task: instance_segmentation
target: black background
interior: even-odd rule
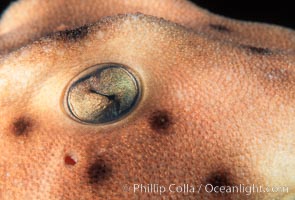
[[[215,13],[237,19],[241,19],[246,20],[264,22],[269,23],[276,24],[289,27],[295,29],[295,16],[294,18],[295,9],[294,2],[290,1],[292,0],[284,2],[283,0],[258,0],[254,1],[246,0],[231,0],[233,1],[227,0],[194,0],[194,2],[200,6],[209,10]],[[0,13],[4,10],[11,1],[12,0],[0,0]]]

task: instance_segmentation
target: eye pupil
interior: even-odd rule
[[[138,83],[137,79],[135,77],[125,66],[117,64],[102,64],[87,69],[77,76],[71,83],[66,93],[66,105],[70,115],[77,120],[84,123],[97,124],[108,123],[119,120],[134,108],[139,98],[140,94]]]

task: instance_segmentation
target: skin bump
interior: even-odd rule
[[[89,168],[87,172],[90,184],[98,184],[103,182],[110,178],[110,177],[112,174],[112,167],[102,159],[97,159]]]
[[[270,69],[272,70],[268,70],[265,74],[266,79],[270,81],[275,81],[286,82],[290,79],[290,75],[288,70],[284,69]]]
[[[158,111],[153,112],[150,117],[149,120],[149,124],[151,128],[152,129],[157,132],[161,132],[166,130],[170,128],[173,124],[173,120],[170,113],[168,111],[164,110],[156,110]]]
[[[17,119],[13,122],[12,131],[13,132],[15,136],[19,136],[26,135],[31,131],[33,125],[32,120],[26,117],[21,117]]]

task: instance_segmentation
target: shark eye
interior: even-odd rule
[[[138,82],[134,75],[123,65],[110,63],[112,64],[104,64],[96,65],[87,69],[78,75],[70,84],[66,92],[65,99],[65,103],[66,109],[71,116],[73,118],[83,123],[95,124],[110,123],[118,120],[127,115],[135,106],[140,96],[140,91]]]

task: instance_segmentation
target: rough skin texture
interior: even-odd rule
[[[66,200],[115,199],[238,199],[295,199],[295,31],[277,26],[237,21],[214,15],[184,0],[109,0],[105,1],[99,0],[20,0],[12,5],[3,15],[0,22],[0,200],[43,199]],[[63,102],[65,90],[71,80],[83,70],[96,64],[109,62],[124,64],[133,70],[141,83],[142,98],[133,112],[120,121],[106,125],[86,125],[71,119],[65,111]],[[220,194],[197,192],[199,184],[234,186],[238,184],[264,186],[288,186],[288,192]],[[195,193],[173,192],[157,193],[133,192],[134,183],[157,184],[164,186],[189,184],[195,186]],[[124,191],[125,184],[131,187],[130,191]],[[69,31],[80,26],[84,28]]]

